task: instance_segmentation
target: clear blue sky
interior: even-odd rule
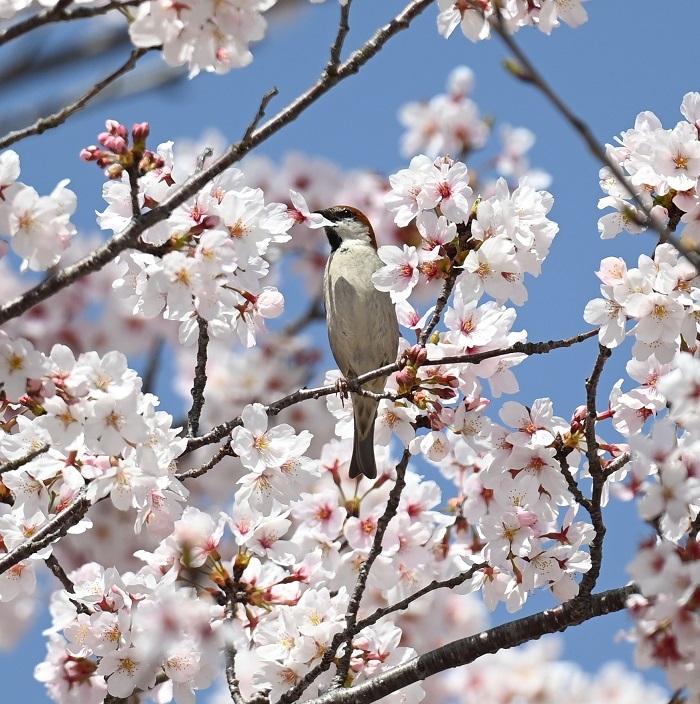
[[[347,80],[285,130],[266,142],[258,152],[279,160],[290,149],[328,158],[345,168],[370,168],[387,173],[406,166],[398,151],[400,128],[396,116],[402,104],[442,92],[448,71],[463,63],[475,70],[477,87],[473,96],[484,114],[494,115],[498,123],[529,127],[538,137],[530,156],[532,164],[551,173],[555,205],[551,215],[561,229],[540,278],[528,280],[529,302],[518,313],[518,329],[527,328],[530,340],[558,339],[588,329],[581,316],[586,302],[598,294],[598,280],[593,274],[603,256],[624,256],[630,264],[654,246],[651,236],[620,235],[615,241],[600,242],[596,228],[599,166],[573,132],[534,89],[515,80],[500,67],[506,51],[497,39],[473,45],[458,32],[446,41],[435,30],[436,8],[429,8],[408,32],[394,39],[360,74]],[[128,123],[151,121],[154,144],[169,139],[198,138],[212,126],[232,140],[239,138],[266,90],[275,85],[281,92],[269,108],[270,115],[314,82],[327,58],[338,12],[337,3],[330,0],[324,5],[307,5],[290,21],[271,25],[267,40],[253,49],[253,65],[222,77],[205,75],[149,96],[142,95],[88,109],[55,132],[26,140],[15,147],[22,160],[22,180],[47,193],[60,178],[70,178],[79,197],[78,226],[87,231],[96,231],[93,212],[103,208],[99,170],[78,160],[79,149],[93,142],[107,117]],[[697,29],[700,24],[700,4],[695,0],[667,0],[662,6],[650,0],[589,1],[589,22],[575,31],[563,26],[549,38],[533,30],[521,30],[516,38],[566,102],[588,122],[601,143],[633,125],[637,112],[652,109],[668,127],[680,118],[678,107],[685,92],[700,90],[697,64]],[[583,401],[583,384],[595,358],[594,340],[577,350],[564,350],[515,368],[522,388],[518,399],[526,403],[543,396],[554,398],[556,414],[566,417]],[[619,614],[565,633],[565,656],[594,671],[610,658],[632,663],[631,647],[614,641],[615,632],[629,623]],[[644,531],[632,507],[613,502],[607,510],[609,525],[605,562],[599,588],[617,587],[628,579],[623,571]],[[44,702],[43,686],[26,689],[34,664],[44,657],[44,641],[38,634],[43,622],[15,653],[0,657],[4,701]],[[395,0],[366,2],[355,0],[347,48],[354,48],[405,5]],[[0,113],[69,85],[67,76],[56,72],[26,86],[16,96],[0,94]],[[600,388],[607,389],[624,374],[624,354],[614,355]],[[120,62],[98,62],[79,78],[86,83]],[[539,598],[531,603],[538,609],[550,602]]]

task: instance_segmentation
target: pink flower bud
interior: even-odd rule
[[[118,136],[126,140],[128,139],[128,132],[125,126],[119,122],[115,120],[108,119],[105,123],[105,126],[108,133],[115,136]]]
[[[81,150],[80,155],[81,160],[88,162],[93,161],[99,158],[102,152],[96,145],[92,145],[88,147]]]
[[[143,122],[134,124],[132,128],[132,135],[134,142],[145,142],[150,133],[150,126],[148,122]]]

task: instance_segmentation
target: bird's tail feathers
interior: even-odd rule
[[[370,479],[376,478],[377,472],[374,448],[374,428],[378,405],[373,399],[353,395],[354,425],[354,436],[353,451],[349,471],[350,479],[363,475]]]

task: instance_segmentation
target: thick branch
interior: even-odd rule
[[[437,673],[473,662],[483,655],[514,647],[551,633],[562,631],[596,617],[620,611],[625,608],[627,598],[638,590],[631,585],[584,598],[580,597],[554,608],[495,627],[479,634],[458,640],[419,656],[369,681],[354,687],[334,690],[308,702],[307,704],[368,704]]]
[[[70,528],[77,524],[85,516],[91,504],[86,497],[84,489],[73,502],[50,520],[31,537],[12,550],[0,557],[0,574],[10,569],[26,558],[38,552],[66,534]]]

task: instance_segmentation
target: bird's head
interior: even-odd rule
[[[376,250],[377,246],[374,231],[367,217],[360,211],[354,207],[342,205],[338,205],[316,211],[327,219],[330,224],[325,225],[325,230],[333,252],[345,242],[356,241],[370,245]]]

